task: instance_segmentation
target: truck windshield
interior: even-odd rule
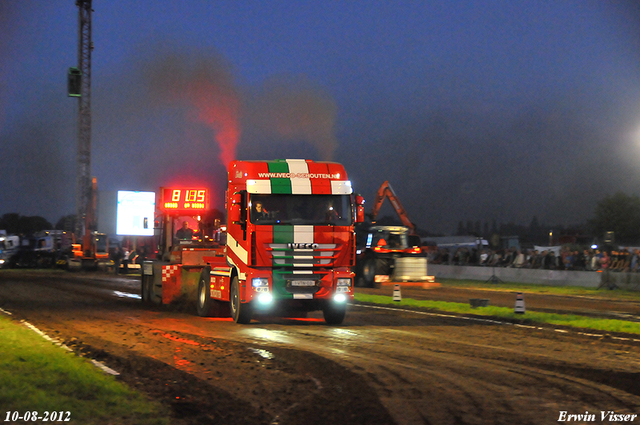
[[[350,226],[352,222],[350,195],[308,195],[272,194],[267,195],[256,194],[251,196],[250,203],[250,221],[255,224],[276,225],[280,224],[311,225],[327,225]]]
[[[99,252],[107,252],[107,235],[96,235],[96,251]]]
[[[373,235],[371,246],[375,246],[380,245],[386,248],[391,249],[398,249],[402,250],[408,248],[408,237],[406,233],[395,233],[391,232],[379,231]]]

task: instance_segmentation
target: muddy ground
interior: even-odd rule
[[[139,284],[136,278],[101,275],[22,273],[0,274],[0,307],[32,323],[85,356],[99,360],[120,373],[118,379],[160,401],[174,424],[507,424],[517,423],[530,424],[558,423],[559,411],[578,413],[607,411],[640,413],[640,342],[634,338],[613,339],[611,335],[586,336],[575,332],[558,332],[552,329],[525,328],[480,321],[351,305],[344,325],[330,328],[315,312],[306,319],[261,318],[244,327],[225,319],[198,318],[188,312],[162,307],[148,308],[135,298]],[[563,311],[579,310],[600,314],[638,315],[638,301],[600,300],[526,296],[527,307]],[[492,305],[513,303],[513,294],[480,293],[440,289],[402,288],[403,297],[445,299],[461,302],[470,298],[489,298]],[[390,286],[368,291],[388,294]]]

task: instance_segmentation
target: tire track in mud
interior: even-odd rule
[[[401,423],[476,423],[507,424],[518,423],[527,424],[550,423],[556,420],[560,409],[578,412],[604,410],[614,406],[617,412],[635,413],[640,407],[640,398],[609,386],[604,386],[599,382],[537,367],[533,364],[525,365],[511,362],[491,360],[484,358],[468,358],[459,364],[447,364],[447,358],[422,367],[396,360],[387,353],[375,353],[367,355],[367,368],[357,367],[361,373],[366,374],[380,394],[382,400],[395,417],[402,417]],[[425,362],[431,361],[427,355]]]
[[[338,357],[355,371],[366,377],[376,389],[385,405],[399,423],[540,423],[540,409],[545,412],[549,422],[557,420],[558,410],[609,408],[614,405],[620,411],[633,411],[640,401],[634,392],[623,394],[633,383],[635,373],[621,371],[617,376],[625,376],[624,382],[604,382],[602,378],[608,372],[588,366],[588,362],[613,355],[620,351],[637,360],[638,346],[609,341],[598,341],[595,349],[585,350],[584,343],[594,341],[584,336],[559,334],[537,329],[508,327],[498,323],[445,327],[438,334],[434,334],[433,317],[424,320],[429,324],[426,331],[415,324],[388,329],[380,326],[381,319],[374,324],[375,332],[361,331],[360,324],[349,328],[360,342],[351,350],[343,340],[339,345],[343,354],[336,354],[330,343],[333,338],[328,332],[306,330],[299,339],[309,347],[315,340],[325,347],[324,356]],[[626,362],[622,357],[613,367],[618,367]],[[603,352],[598,356],[590,357],[591,352]],[[610,397],[612,390],[621,396]],[[619,387],[622,391],[616,391],[611,385]],[[627,371],[634,368],[626,364]]]
[[[275,423],[306,424],[344,423],[345,418],[352,424],[392,424],[393,420],[381,405],[373,390],[357,375],[336,363],[315,354],[289,349],[237,342],[205,335],[179,331],[174,328],[183,320],[214,326],[215,322],[165,311],[146,311],[126,301],[106,297],[101,289],[93,300],[89,288],[78,289],[76,284],[66,282],[56,283],[40,279],[37,283],[21,282],[10,288],[5,282],[0,282],[0,294],[16,318],[24,317],[80,352],[87,353],[121,373],[119,378],[159,400],[171,410],[173,424],[233,423],[238,424]]]
[[[144,309],[138,302],[91,294],[90,288],[74,291],[79,284],[42,285],[30,285],[63,302],[53,305],[22,291],[15,292],[11,302],[40,326],[47,325],[64,333],[67,341],[76,336],[77,342],[133,365],[130,375],[143,377],[142,373],[158,364],[186,375],[202,385],[204,394],[211,388],[218,389],[220,396],[246,404],[251,414],[246,423],[264,418],[271,423],[311,424],[320,423],[475,424],[556,423],[559,410],[582,412],[586,409],[617,410],[640,409],[640,396],[631,389],[640,356],[640,346],[608,340],[596,341],[583,336],[437,316],[417,318],[408,312],[350,311],[344,326],[336,327],[289,321],[256,322],[246,327],[189,316],[164,309]],[[179,409],[183,422],[196,417],[207,420],[202,411],[192,410],[185,395]],[[162,377],[164,369],[141,379],[163,394],[159,384],[151,379]],[[199,409],[207,402],[192,395]],[[10,291],[0,281],[0,295]],[[185,390],[198,386],[191,383]]]

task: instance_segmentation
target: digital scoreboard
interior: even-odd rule
[[[161,197],[159,205],[160,209],[168,212],[172,211],[181,212],[203,212],[209,210],[209,193],[208,189],[198,188],[161,188]]]

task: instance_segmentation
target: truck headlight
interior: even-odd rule
[[[252,286],[255,290],[257,292],[267,292],[269,288],[269,285],[268,278],[253,278],[252,281]]]
[[[273,301],[273,297],[271,293],[267,292],[262,292],[258,297],[258,301],[262,304],[269,304]]]
[[[334,302],[338,303],[342,303],[346,302],[347,298],[346,297],[343,293],[336,293],[333,298]]]
[[[336,292],[341,293],[345,292],[349,292],[350,289],[352,285],[352,280],[349,278],[339,278],[337,279],[336,288]]]
[[[350,278],[338,278],[337,283],[337,285],[338,287],[343,286],[350,287],[352,283],[350,282],[352,282]]]
[[[266,278],[253,278],[252,281],[252,286],[255,287],[268,287],[268,279]]]

